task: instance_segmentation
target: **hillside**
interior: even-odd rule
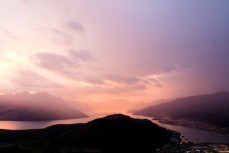
[[[55,125],[44,129],[32,130],[11,131],[9,130],[0,130],[0,142],[4,142],[5,145],[0,146],[0,152],[5,151],[5,153],[18,152],[32,152],[36,153],[53,152],[112,152],[116,153],[127,152],[152,152],[152,150],[170,142],[170,139],[174,133],[158,126],[150,121],[149,120],[135,119],[129,117],[121,114],[117,114],[94,120],[90,122],[83,124],[61,125]]]
[[[210,126],[215,127],[221,129],[228,129],[229,127],[229,93],[224,91],[220,92],[219,92],[212,94],[208,94],[188,97],[177,99],[170,102],[168,102],[154,106],[151,106],[138,111],[134,112],[135,115],[140,115],[156,117],[162,118],[175,122],[180,122],[181,124],[185,122],[192,122],[210,125]],[[184,123],[187,124],[189,123]]]
[[[35,121],[56,120],[66,119],[81,118],[86,117],[88,116],[84,113],[80,111],[69,106],[67,102],[60,98],[55,97],[45,92],[41,92],[32,94],[25,92],[21,93],[13,94],[0,95],[0,120],[21,121]]]

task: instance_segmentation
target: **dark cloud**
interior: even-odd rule
[[[76,21],[71,21],[66,23],[67,27],[68,27],[74,31],[78,32],[82,32],[86,30],[85,29],[84,27],[80,22]]]
[[[20,70],[15,72],[15,76],[10,80],[14,85],[18,85],[23,87],[34,88],[54,88],[62,86],[40,75],[29,70]]]

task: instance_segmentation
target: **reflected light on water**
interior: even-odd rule
[[[86,118],[74,119],[64,120],[44,121],[0,121],[0,129],[23,130],[21,129],[39,129],[58,124],[71,124],[82,123],[86,123],[92,120],[106,116],[112,114],[122,113],[134,118],[145,119],[151,120],[152,121],[156,124],[162,127],[179,132],[183,137],[184,140],[194,142],[206,142],[229,143],[229,137],[224,135],[198,129],[185,127],[176,125],[170,125],[161,123],[156,120],[152,120],[154,119],[152,117],[138,116],[127,113],[123,110],[119,110],[119,111],[114,109],[110,110],[108,110],[102,109],[94,111],[86,112],[90,117]]]

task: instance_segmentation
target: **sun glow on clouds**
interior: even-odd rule
[[[101,0],[97,1],[73,0],[64,1],[58,0],[38,0],[13,0],[11,1],[0,1],[0,74],[1,93],[6,92],[37,91],[46,91],[64,98],[89,103],[107,103],[111,106],[124,106],[123,102],[129,105],[141,102],[149,102],[155,100],[229,89],[228,85],[224,83],[229,78],[229,72],[227,68],[229,55],[228,50],[228,25],[229,21],[227,17],[227,1],[212,2],[207,6],[203,2],[187,2],[181,1],[177,2],[129,0],[123,1],[109,1]],[[193,12],[200,14],[193,19]]]
[[[5,53],[4,51],[1,55],[0,64],[0,74],[2,75],[1,80],[7,80],[8,77],[9,79],[10,74],[12,75],[14,73],[15,69],[16,69],[22,65],[28,64],[23,56],[21,56],[14,52],[10,51],[7,51],[7,49]]]
[[[9,66],[7,62],[2,60],[0,62],[0,74],[3,75],[7,72],[5,71],[9,69]]]

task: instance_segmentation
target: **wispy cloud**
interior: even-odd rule
[[[67,27],[73,31],[76,32],[84,32],[85,30],[85,29],[81,22],[77,21],[70,21],[66,23],[66,27]]]
[[[133,84],[138,82],[141,80],[137,77],[133,76],[126,76],[114,74],[110,74],[103,77],[106,79],[111,81],[120,82],[118,83]]]
[[[62,42],[64,45],[73,45],[75,40],[75,37],[67,32],[63,30],[55,28],[52,28],[51,30],[50,28],[48,32],[52,32],[50,33],[54,34],[54,37],[52,38],[54,42],[58,44],[58,43]]]
[[[74,46],[76,42],[76,39],[78,42],[80,38],[80,42],[84,35],[85,37],[85,32],[86,32],[85,28],[81,22],[77,21],[65,21],[53,26],[45,26],[43,25],[36,28],[35,27],[36,32],[38,32],[48,36],[49,39],[57,45]]]
[[[74,60],[81,60],[87,62],[91,62],[89,61],[94,60],[96,59],[92,57],[90,52],[88,50],[82,49],[78,51],[73,50],[75,49],[70,49],[68,52],[70,57]]]
[[[18,40],[18,39],[10,30],[6,29],[3,30],[3,35],[9,38],[14,40]]]
[[[162,73],[171,73],[179,71],[178,70],[178,68],[174,66],[167,66],[162,69]]]
[[[61,75],[72,79],[76,79],[79,78],[80,71],[79,69],[88,64],[85,62],[88,62],[93,59],[89,51],[85,50],[73,51],[75,50],[70,50],[67,55],[48,52],[42,52],[34,54],[31,58],[31,61],[37,65],[50,71],[56,72],[57,73]]]
[[[15,85],[22,86],[20,87],[27,88],[56,88],[61,86],[63,86],[46,78],[36,73],[29,70],[19,70],[14,72],[14,76],[12,77],[10,81]]]

